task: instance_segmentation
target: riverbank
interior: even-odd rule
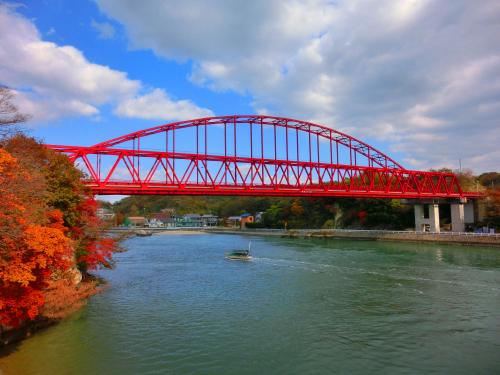
[[[342,238],[366,240],[400,241],[405,242],[447,243],[451,244],[470,245],[480,245],[500,247],[500,234],[477,233],[461,232],[442,232],[438,233],[407,231],[369,230],[327,229],[293,229],[289,230],[277,229],[269,229],[261,228],[257,229],[249,228],[243,229],[235,228],[213,227],[200,227],[184,228],[152,228],[140,229],[150,234],[161,235],[212,233],[249,235],[306,238],[314,237],[319,238]],[[112,228],[107,232],[134,235],[139,230],[136,228]]]
[[[447,232],[436,233],[424,232],[402,231],[362,230],[348,230],[334,229],[330,230],[324,229],[303,229],[291,230],[269,229],[251,229],[218,228],[214,229],[205,229],[206,232],[211,233],[240,234],[248,235],[271,236],[305,238],[344,238],[366,240],[397,241],[408,242],[417,242],[444,243],[466,245],[480,245],[500,247],[500,234],[459,233]]]
[[[30,337],[39,331],[57,324],[62,320],[71,315],[85,306],[89,298],[103,291],[106,285],[104,280],[89,275],[75,286],[71,280],[64,279],[53,282],[49,287],[45,295],[45,303],[39,316],[33,320],[27,321],[15,328],[2,326],[0,324],[0,358],[10,346]]]

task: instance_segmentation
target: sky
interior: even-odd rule
[[[458,169],[459,163],[477,173],[500,170],[500,2],[496,0],[435,0],[337,0],[177,0],[102,0],[88,1],[39,0],[35,1],[0,1],[0,84],[10,86],[16,93],[15,102],[21,111],[32,115],[27,127],[31,134],[50,144],[90,145],[137,130],[175,121],[215,115],[248,114],[267,114],[310,121],[348,133],[385,152],[407,168],[423,170],[442,167]]]

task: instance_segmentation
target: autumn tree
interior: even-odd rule
[[[43,187],[43,183],[32,185],[28,182],[39,180],[40,176],[36,173],[32,176],[14,157],[4,150],[0,148],[0,194],[2,198],[0,204],[0,323],[9,326],[16,326],[26,319],[33,319],[38,315],[39,309],[44,304],[43,290],[51,276],[54,272],[67,269],[72,263],[72,244],[70,239],[66,237],[62,219],[62,214],[47,210],[43,201],[32,188]]]
[[[84,298],[91,294],[92,288],[75,285],[76,264],[84,273],[102,266],[110,267],[114,243],[111,239],[102,236],[102,226],[96,215],[97,205],[92,194],[81,182],[83,175],[65,156],[48,149],[35,139],[22,134],[16,126],[26,120],[29,116],[22,115],[12,101],[15,92],[0,85],[0,318],[0,326],[16,326],[24,321],[33,319],[42,313],[47,317],[59,317],[79,306]]]
[[[102,224],[96,215],[98,205],[94,199],[91,191],[81,182],[83,174],[77,170],[66,156],[54,152],[46,148],[34,139],[21,134],[19,134],[2,141],[0,145],[17,157],[22,165],[30,171],[37,171],[43,175],[45,186],[44,191],[38,193],[43,196],[46,206],[56,209],[63,213],[64,225],[69,229],[67,234],[74,242],[75,254],[78,267],[81,271],[86,272],[103,266],[110,267],[114,243],[110,238],[102,237]]]
[[[81,301],[89,292],[86,288],[78,287],[71,281],[72,276],[70,270],[77,265],[84,273],[102,266],[110,267],[114,243],[111,239],[102,236],[102,226],[96,215],[97,205],[92,195],[81,182],[82,175],[65,156],[49,150],[34,139],[20,133],[0,140],[0,226],[0,325],[16,326],[25,321],[35,318],[43,311],[49,317],[58,315],[65,311],[72,311],[73,301]]]
[[[500,230],[500,186],[499,188],[487,189],[485,193],[485,213],[484,224],[495,227]]]
[[[13,133],[18,130],[17,125],[24,122],[30,118],[27,115],[20,113],[16,105],[12,101],[14,97],[14,94],[12,90],[5,86],[0,86],[0,137],[3,137]]]
[[[496,172],[486,172],[477,177],[482,186],[486,188],[491,189],[500,188],[500,173]]]

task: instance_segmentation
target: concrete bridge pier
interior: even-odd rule
[[[462,203],[453,203],[450,205],[451,211],[451,228],[452,232],[464,232],[465,230],[465,219],[464,204]]]
[[[439,204],[414,204],[415,222],[416,232],[431,232],[438,233],[440,232],[439,211]]]
[[[474,202],[469,200],[470,201],[462,201],[458,203],[453,203],[450,205],[451,211],[451,220],[452,228],[451,228],[453,232],[464,232],[467,224],[474,225],[475,221]]]
[[[473,225],[475,221],[474,209],[474,205],[473,201],[459,200],[455,201],[449,202],[434,202],[430,203],[424,202],[414,202],[415,226],[415,230],[418,232],[425,232],[423,231],[440,233],[439,203],[450,205],[451,221],[451,232],[465,232],[467,223]]]

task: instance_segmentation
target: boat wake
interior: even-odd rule
[[[334,269],[343,273],[356,273],[367,274],[394,279],[396,281],[410,281],[423,282],[440,283],[467,287],[471,287],[486,290],[496,291],[500,292],[500,288],[494,287],[488,284],[472,283],[459,280],[447,280],[422,277],[410,276],[397,273],[390,273],[371,270],[365,268],[357,267],[341,266],[330,264],[318,263],[295,260],[263,257],[255,257],[252,259],[256,262],[260,262],[272,266],[279,266],[293,268],[299,268],[309,270],[313,272],[320,272],[326,269]]]

